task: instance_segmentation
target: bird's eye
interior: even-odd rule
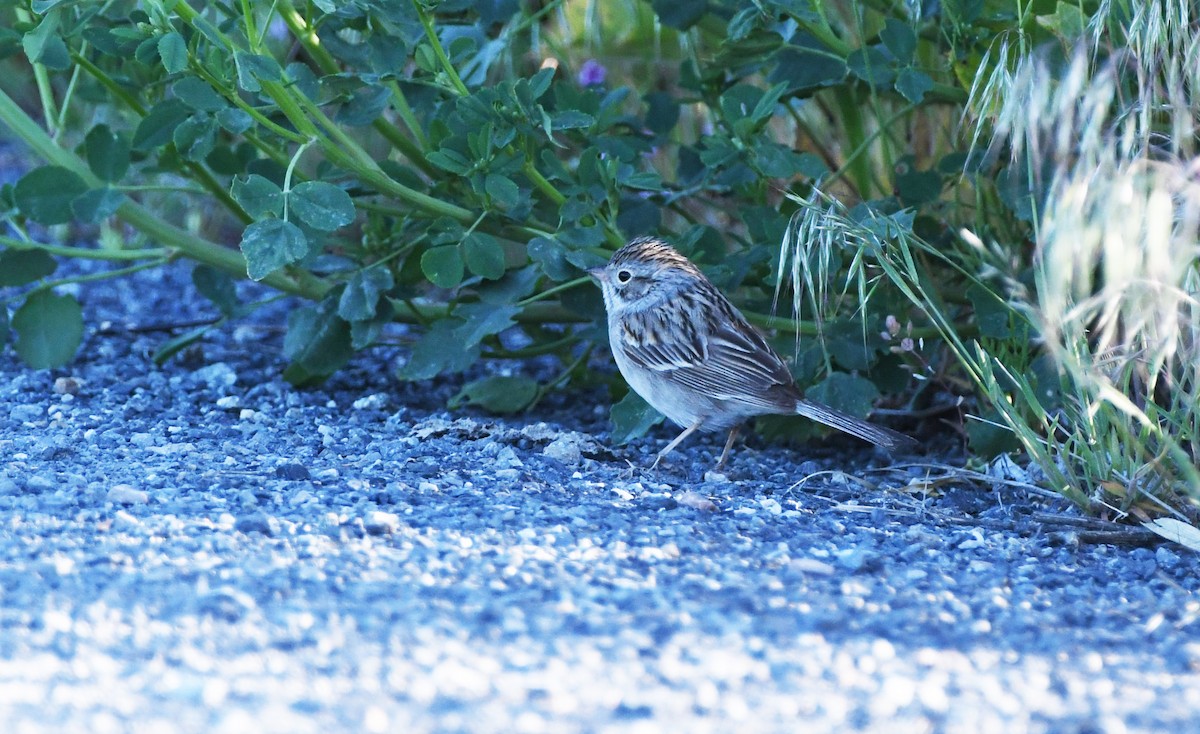
[[[620,283],[625,283],[629,282],[632,277],[631,271],[626,270],[622,270],[617,273],[617,278]]]

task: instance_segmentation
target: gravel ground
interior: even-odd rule
[[[63,371],[28,372],[8,349],[0,354],[0,732],[620,731],[1145,732],[1200,730],[1198,559],[1177,547],[1126,548],[1082,543],[1070,533],[1046,532],[1030,515],[1063,507],[1014,490],[938,487],[919,481],[926,471],[838,442],[792,449],[752,443],[736,452],[726,479],[707,474],[721,437],[688,442],[660,474],[641,472],[669,431],[615,451],[608,443],[605,398],[595,395],[555,397],[534,416],[503,419],[442,408],[462,378],[405,386],[390,378],[392,354],[366,353],[322,388],[298,392],[279,379],[283,305],[212,336],[195,352],[157,369],[147,357],[166,335],[125,328],[209,315],[179,267],[80,290],[90,328],[78,362]]]

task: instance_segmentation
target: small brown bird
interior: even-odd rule
[[[638,237],[616,252],[606,266],[587,271],[602,287],[608,321],[610,343],[617,366],[631,388],[657,410],[685,430],[658,453],[654,466],[694,431],[730,431],[717,467],[723,467],[743,420],[758,415],[801,415],[890,450],[912,448],[916,443],[912,438],[805,399],[786,364],[761,335],[692,262],[664,242],[652,237]]]

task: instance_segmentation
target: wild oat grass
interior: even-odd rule
[[[1144,520],[1169,514],[1194,522],[1200,515],[1200,250],[1200,159],[1195,158],[1196,120],[1200,118],[1200,40],[1191,32],[1196,19],[1188,2],[1123,4],[1109,1],[1094,18],[1076,49],[1029,49],[1019,34],[997,39],[974,82],[961,138],[994,159],[1003,155],[1023,176],[1032,248],[995,238],[1014,229],[996,221],[1012,214],[985,205],[960,229],[956,245],[935,247],[914,234],[903,214],[848,209],[816,192],[796,199],[801,206],[784,243],[780,276],[795,292],[794,309],[820,314],[830,301],[821,283],[830,283],[830,263],[852,251],[859,253],[848,269],[860,299],[871,292],[876,265],[920,309],[977,388],[986,409],[1011,431],[1054,489],[1093,511]],[[988,341],[946,300],[948,283],[959,280],[965,288],[986,286],[1026,340]],[[1043,355],[1050,357],[1059,384],[1049,385],[1030,368]]]

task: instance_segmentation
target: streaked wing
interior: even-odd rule
[[[704,305],[718,313],[702,312],[691,302],[685,311],[694,315],[677,326],[679,338],[664,338],[669,323],[662,315],[665,310],[641,313],[638,319],[627,320],[627,354],[631,360],[645,368],[670,373],[678,382],[714,399],[731,400],[776,410],[799,396],[794,389],[791,374],[783,360],[768,346],[764,338],[723,297],[717,296],[715,301]]]
[[[708,358],[708,336],[702,330],[702,322],[697,319],[690,319],[673,326],[669,318],[669,309],[660,308],[629,315],[622,323],[626,353],[630,360],[641,367],[660,372],[692,367],[704,364]]]

